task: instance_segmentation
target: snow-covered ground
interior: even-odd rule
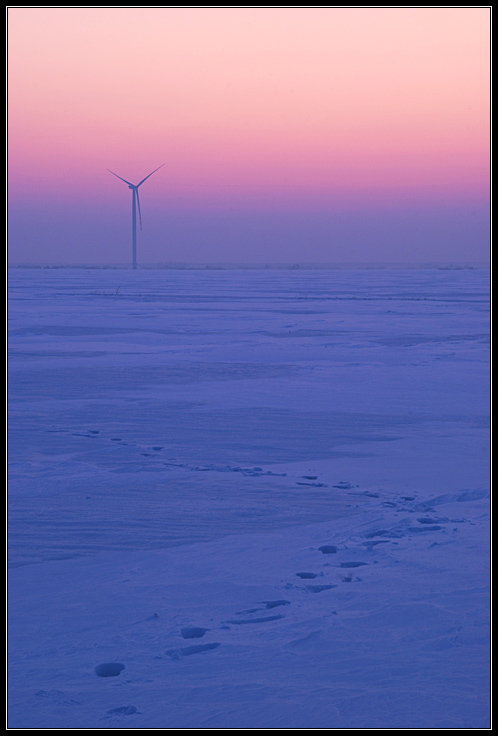
[[[489,269],[323,270],[221,270],[15,269],[9,270],[9,727],[38,729],[247,728],[489,728]]]

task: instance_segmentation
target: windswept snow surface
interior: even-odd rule
[[[200,729],[489,728],[489,271],[484,269],[338,270],[120,270],[16,268],[9,271],[9,729]]]

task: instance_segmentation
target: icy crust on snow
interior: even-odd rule
[[[63,269],[13,269],[9,277],[9,728],[487,728],[489,721],[489,275],[485,270],[335,271],[151,271]]]

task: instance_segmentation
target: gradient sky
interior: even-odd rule
[[[490,61],[490,8],[331,8],[154,8],[16,7],[8,9],[8,93],[9,263],[129,263],[131,258],[131,191],[105,169],[136,183],[160,164],[166,165],[140,188],[144,230],[138,234],[138,262],[480,261],[489,259]]]

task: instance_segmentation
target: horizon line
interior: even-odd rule
[[[248,262],[242,261],[184,261],[141,262],[139,269],[148,270],[204,270],[208,269],[229,270],[243,269],[248,270],[299,270],[331,270],[345,268],[367,269],[382,268],[398,269],[409,268],[414,269],[429,268],[490,268],[491,260],[475,260],[469,261],[447,260],[439,261],[311,261]],[[12,262],[7,264],[7,268],[46,268],[117,269],[132,270],[131,264],[123,263],[82,263]]]

